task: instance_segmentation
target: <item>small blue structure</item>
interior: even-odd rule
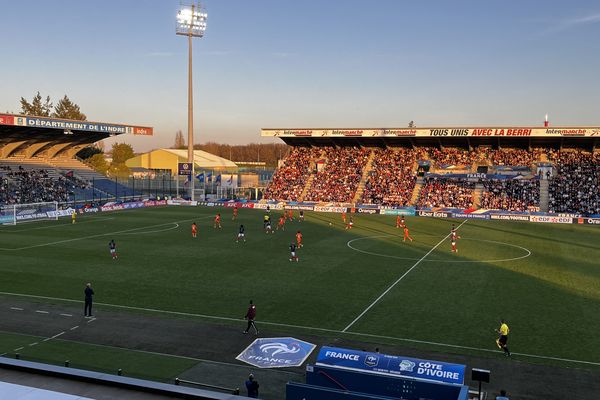
[[[307,365],[305,385],[291,382],[286,385],[286,400],[351,399],[392,399],[415,400],[423,399],[440,400],[468,400],[468,386],[464,385],[465,366],[435,361],[323,346],[319,352],[316,365]]]

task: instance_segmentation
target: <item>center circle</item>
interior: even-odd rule
[[[514,261],[529,257],[532,254],[530,250],[521,246],[503,242],[481,239],[463,238],[460,240],[466,240],[478,242],[492,243],[498,245],[508,247],[516,248],[523,251],[523,255],[516,257],[500,259],[474,260],[448,260],[430,259],[424,258],[422,262],[456,263],[480,263],[503,262]],[[378,238],[391,237],[395,237],[396,235],[387,234],[389,235],[380,235],[358,238],[347,241],[347,246],[351,249],[358,252],[375,256],[404,260],[418,261],[422,258],[404,257],[368,251],[357,248],[352,245],[355,242],[363,240],[370,240]]]

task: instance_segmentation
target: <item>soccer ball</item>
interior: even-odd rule
[[[329,222],[329,226],[332,226],[333,225],[332,222]]]

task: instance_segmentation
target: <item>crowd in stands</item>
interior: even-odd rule
[[[433,207],[445,207],[469,209],[473,204],[473,192],[475,187],[475,183],[460,179],[453,179],[434,177],[432,178],[427,178],[420,192],[418,203],[418,207],[430,208]]]
[[[373,169],[370,175],[367,179],[362,197],[362,202],[369,204],[379,204],[387,206],[408,206],[410,202],[416,179],[415,173],[413,169],[418,154],[412,149],[401,148],[397,150],[387,149],[376,149],[374,156]]]
[[[533,153],[525,149],[519,149],[505,148],[497,150],[490,150],[484,151],[483,148],[479,148],[478,151],[481,160],[483,155],[491,161],[493,165],[506,166],[530,166],[535,160],[539,160],[539,158],[535,159]]]
[[[486,145],[473,149],[419,147],[411,149],[375,149],[351,147],[294,148],[282,167],[277,170],[266,192],[265,198],[298,201],[311,174],[315,175],[304,199],[310,201],[350,202],[354,197],[370,153],[375,152],[372,168],[366,180],[361,202],[393,206],[409,206],[416,179],[414,168],[415,161],[425,159],[434,160],[434,168],[440,164],[469,165],[478,161],[487,161],[494,165],[517,166],[530,166],[537,161],[554,162],[556,174],[550,179],[549,192],[549,212],[571,212],[589,214],[600,214],[600,156],[574,149],[560,150],[545,148],[535,148],[531,150],[510,148],[494,149]],[[535,210],[539,205],[539,180],[483,180],[484,190],[480,204],[483,208],[519,211]],[[474,183],[440,178],[427,178],[421,189],[417,207],[447,207],[468,208],[472,206]],[[322,156],[326,165],[317,173],[315,164]]]
[[[363,169],[368,160],[371,149],[367,148],[347,147],[341,148],[326,148],[326,163],[323,169],[317,173],[307,194],[305,200],[310,201],[343,202],[351,202],[362,176]]]
[[[480,207],[486,209],[492,209],[512,211],[539,211],[539,203],[540,183],[538,179],[524,180],[513,180],[483,180],[482,183],[485,189],[480,200]]]
[[[321,152],[319,148],[294,147],[289,156],[285,159],[284,163],[274,174],[270,183],[265,192],[265,199],[273,199],[293,201],[297,201],[302,193],[310,172],[311,162],[314,158],[318,157]]]
[[[558,174],[550,180],[549,191],[549,212],[560,213],[578,213],[590,215],[595,214],[600,214],[600,154],[594,154],[574,150],[570,151],[556,151],[549,155],[550,159],[555,162]]]
[[[430,147],[426,149],[430,159],[434,161],[439,165],[441,164],[450,165],[469,165],[473,163],[476,157],[476,152],[468,150],[457,148],[451,148],[447,147],[442,149],[439,149]]]
[[[72,186],[62,177],[55,179],[50,178],[47,171],[43,169],[35,170],[26,170],[19,166],[18,170],[14,171],[9,167],[3,167],[2,170],[7,172],[3,173],[0,186],[0,203],[5,204],[35,203],[37,202],[54,201],[63,202],[68,200],[69,193]]]
[[[475,162],[490,161],[492,165],[505,166],[530,166],[535,160],[539,160],[539,156],[536,158],[537,153],[533,153],[525,149],[508,148],[494,149],[488,146],[481,146],[471,150],[456,148],[451,148],[447,147],[442,149],[432,148],[426,148],[430,159],[434,161],[439,165],[452,165],[469,166]]]

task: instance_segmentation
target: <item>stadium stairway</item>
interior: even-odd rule
[[[364,190],[366,182],[372,170],[372,167],[375,156],[375,152],[371,149],[368,160],[363,170],[361,178],[354,196],[351,203],[356,203],[360,201],[362,197]]]
[[[479,208],[481,203],[481,199],[484,189],[484,188],[483,184],[479,183],[477,183],[473,192],[473,207],[475,208]]]
[[[540,180],[540,211],[544,212],[548,212],[549,208],[549,180],[545,179],[541,179],[543,180]]]
[[[309,190],[312,185],[312,183],[315,178],[316,174],[312,173],[308,178],[306,182],[302,192],[299,198],[299,201],[302,202],[306,196]]]
[[[411,198],[410,203],[412,205],[416,205],[418,201],[421,189],[424,182],[424,178],[422,177],[417,177]]]
[[[312,186],[313,180],[315,179],[316,173],[312,172],[306,182],[302,192],[298,200],[301,202],[304,201],[305,198],[309,191]],[[320,159],[326,159],[326,151],[322,150],[319,155],[319,156],[312,159],[309,161],[314,162]]]

